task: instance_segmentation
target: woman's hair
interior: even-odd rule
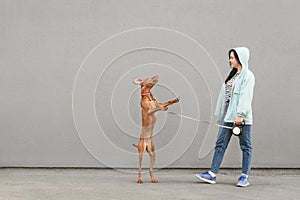
[[[225,85],[237,72],[237,69],[236,68],[232,68],[232,69],[229,74],[225,81]],[[239,59],[238,55],[234,49],[230,49],[228,55],[229,53],[229,59],[230,57],[231,52],[233,52],[235,58],[238,60],[239,64],[241,64]]]

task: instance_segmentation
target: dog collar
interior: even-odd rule
[[[144,96],[152,94],[149,92],[147,93],[142,93],[141,96]]]

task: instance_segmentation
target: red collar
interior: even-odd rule
[[[147,93],[142,93],[141,96],[151,95],[151,93],[149,92]]]

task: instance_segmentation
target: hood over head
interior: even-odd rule
[[[239,60],[242,65],[242,73],[248,70],[248,63],[250,55],[250,52],[248,48],[246,47],[237,47],[232,49],[235,50],[238,56]]]

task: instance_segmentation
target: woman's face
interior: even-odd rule
[[[238,68],[239,64],[239,62],[235,57],[233,52],[231,50],[230,54],[229,61],[232,67],[234,68]]]

